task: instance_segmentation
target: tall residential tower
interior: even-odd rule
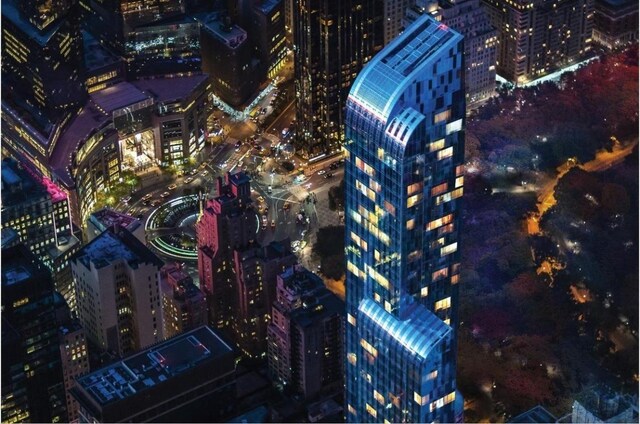
[[[378,0],[347,0],[343,1],[301,0],[293,3],[293,33],[295,65],[296,101],[296,109],[298,125],[297,138],[297,146],[304,156],[312,158],[340,149],[344,122],[344,109],[347,95],[350,87],[362,67],[383,46],[382,21],[382,3]]]
[[[429,16],[421,16],[395,40],[371,60],[356,79],[347,100],[345,141],[348,157],[346,168],[346,239],[347,261],[346,296],[346,418],[348,422],[452,422],[461,420],[462,400],[456,389],[456,340],[459,267],[458,232],[459,198],[462,194],[465,108],[463,47],[462,36]]]

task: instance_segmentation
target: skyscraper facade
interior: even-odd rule
[[[456,340],[459,267],[458,237],[459,199],[462,194],[465,108],[463,47],[462,36],[426,14],[417,20],[367,64],[354,83],[347,101],[345,141],[348,157],[345,170],[347,275],[346,280],[346,419],[350,422],[453,422],[461,419],[462,399],[456,389]]]
[[[161,294],[159,286],[160,269],[164,264],[155,254],[124,228],[114,227],[106,230],[76,253],[70,260],[75,284],[78,317],[86,332],[87,338],[100,348],[123,356],[163,340],[163,319]]]
[[[217,197],[208,201],[203,209],[196,226],[196,231],[198,247],[198,264],[200,287],[206,294],[208,299],[211,326],[218,329],[229,329],[234,315],[232,299],[236,298],[234,284],[236,280],[232,250],[247,246],[255,241],[257,225],[255,213],[250,196],[250,179],[246,174],[240,172],[235,174],[227,173],[224,180],[219,176],[217,182]]]
[[[337,392],[343,386],[343,302],[326,288],[321,278],[299,265],[287,269],[277,277],[277,294],[272,306],[272,319],[267,332],[269,374],[275,383],[303,396],[308,399]]]
[[[407,22],[412,22],[423,13],[429,13],[437,20],[454,29],[464,36],[465,43],[465,93],[468,108],[476,108],[495,94],[496,84],[496,60],[498,45],[498,34],[496,29],[492,26],[484,4],[477,0],[446,0],[442,1],[434,0],[417,0],[415,6],[407,10]]]
[[[551,1],[541,0],[482,0],[487,6],[492,25],[498,30],[499,40],[497,58],[497,71],[499,75],[517,84],[521,84],[537,78],[584,57],[591,49],[594,14],[594,0],[555,0]]]
[[[335,151],[341,146],[346,98],[352,83],[362,67],[383,46],[382,21],[382,3],[378,0],[348,0],[342,1],[303,0],[294,2],[293,7],[295,79],[297,96],[296,107],[298,126],[296,146],[302,155],[311,158],[328,152]]]

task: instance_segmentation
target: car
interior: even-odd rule
[[[170,196],[170,192],[165,192],[161,194],[161,198],[165,198],[169,196]]]
[[[206,176],[208,175],[208,171],[206,170],[202,171],[201,174],[202,176]]]
[[[271,227],[272,229],[276,227],[276,223],[275,220],[272,220],[271,223]]]
[[[241,147],[242,143],[243,142],[239,140],[235,143],[235,147],[237,148]]]
[[[328,173],[323,176],[325,177],[323,178],[328,179],[333,177],[333,174],[332,173]]]
[[[147,200],[143,200],[142,204],[145,206],[148,206],[150,203],[150,199],[145,199]]]
[[[318,172],[317,175],[322,175],[326,173],[326,171],[324,170],[322,170]]]
[[[197,168],[201,170],[205,168],[206,167],[206,163],[203,163]]]
[[[265,200],[263,196],[258,196],[257,200],[260,202],[264,202]]]
[[[194,181],[194,178],[193,177],[189,177],[184,180],[185,184],[188,184]]]
[[[152,198],[150,197],[154,196],[150,193],[148,194],[147,194],[144,196],[142,198],[143,201],[150,199]]]
[[[267,190],[270,195],[272,192],[272,186],[268,186],[268,190]]]
[[[266,215],[263,215],[262,218],[262,228],[265,229],[267,228],[268,220]]]
[[[150,204],[152,207],[156,207],[157,206],[161,203],[160,201],[156,199],[157,200],[153,200]]]
[[[285,210],[289,210],[290,208],[290,204],[288,203],[284,203],[283,208]]]
[[[176,184],[172,184],[167,187],[170,190],[174,190],[178,187],[177,186]]]
[[[189,173],[189,175],[193,176],[197,175],[198,171],[197,167],[196,169],[191,170]]]
[[[131,199],[131,196],[127,196],[122,199],[122,200],[124,203],[128,203]]]

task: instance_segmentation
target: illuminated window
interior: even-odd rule
[[[463,186],[464,180],[464,176],[462,176],[455,179],[455,188],[458,188]]]
[[[454,285],[458,283],[459,281],[459,274],[456,274],[451,276],[451,284]]]
[[[437,158],[438,160],[442,160],[451,157],[453,154],[453,146],[452,146],[437,152]]]
[[[464,165],[460,165],[456,166],[456,176],[460,176],[464,174]]]
[[[374,180],[370,178],[369,183],[373,190],[379,193],[381,190],[381,185]]]
[[[437,311],[442,309],[446,309],[450,308],[451,304],[451,297],[447,297],[447,298],[440,300],[435,303],[435,310]]]
[[[414,401],[419,405],[423,406],[427,404],[429,400],[429,396],[428,395],[424,396],[421,396],[419,393],[415,392],[414,393]]]
[[[445,139],[442,139],[438,140],[428,144],[428,147],[430,152],[434,152],[438,150],[443,149],[445,146]]]
[[[365,349],[365,351],[372,355],[372,356],[377,357],[377,349],[374,347],[364,339],[361,339],[361,343],[360,341],[361,346]]]
[[[390,313],[392,309],[391,304],[390,302],[386,301],[384,303],[385,312],[386,311]]]
[[[456,242],[443,247],[442,249],[441,247],[440,255],[441,257],[453,253],[457,251],[457,242]]]
[[[379,273],[373,268],[366,265],[365,264],[365,269],[368,270],[368,273],[371,278],[384,288],[388,290],[389,288],[389,281],[383,276]]]
[[[367,413],[368,413],[375,418],[377,417],[377,413],[376,410],[367,403],[366,404],[366,409]]]
[[[429,292],[428,287],[425,287],[421,288],[421,297],[427,297]]]
[[[347,357],[348,361],[350,364],[355,366],[357,363],[357,357],[355,353],[348,353]]]
[[[384,206],[385,210],[393,216],[395,217],[395,213],[396,209],[395,208],[392,204],[387,201],[384,201]]]
[[[452,402],[455,400],[455,391],[433,402],[431,402],[430,407],[430,411],[433,412],[433,409],[434,410]]]
[[[435,115],[434,120],[434,124],[436,124],[449,119],[451,116],[451,111],[449,108],[448,110],[441,112]]]
[[[440,279],[444,278],[448,276],[448,267],[441,269],[436,271],[432,273],[432,281],[436,281]]]
[[[453,217],[452,213],[432,221],[427,224],[427,226],[426,230],[429,231],[438,228],[443,225],[450,224],[453,218]]]
[[[356,318],[350,314],[347,314],[348,322],[350,324],[354,326],[356,325]]]
[[[446,192],[448,188],[448,183],[446,182],[443,183],[436,186],[431,189],[431,195],[433,196]]]
[[[410,208],[414,206],[419,202],[422,200],[422,194],[417,194],[413,196],[412,196],[407,199],[407,208]]]
[[[360,159],[361,158],[356,157],[356,167],[364,172],[368,175],[370,176],[374,176],[375,172],[373,168]]]
[[[407,195],[409,196],[419,192],[422,190],[422,183],[420,182],[416,183],[414,183],[408,186],[407,187]]]
[[[406,229],[409,230],[413,230],[415,225],[415,219],[410,219],[410,220],[406,222]]]
[[[432,380],[437,378],[438,374],[438,370],[437,369],[428,374],[427,379],[428,380]]]
[[[379,160],[383,160],[384,158],[384,149],[380,148],[378,148],[377,151],[377,156]]]
[[[459,131],[462,129],[462,119],[459,119],[455,121],[446,125],[446,134],[448,135],[454,132]]]
[[[348,406],[348,412],[354,415],[356,415],[356,412],[354,408],[349,403]]]
[[[373,392],[373,396],[376,401],[382,405],[384,405],[385,404],[385,400],[384,396],[375,390]]]

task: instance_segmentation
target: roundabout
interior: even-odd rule
[[[149,245],[162,255],[172,259],[183,261],[197,261],[197,244],[195,228],[199,213],[199,202],[198,195],[190,195],[174,199],[161,205],[151,213],[145,224],[145,231]]]

